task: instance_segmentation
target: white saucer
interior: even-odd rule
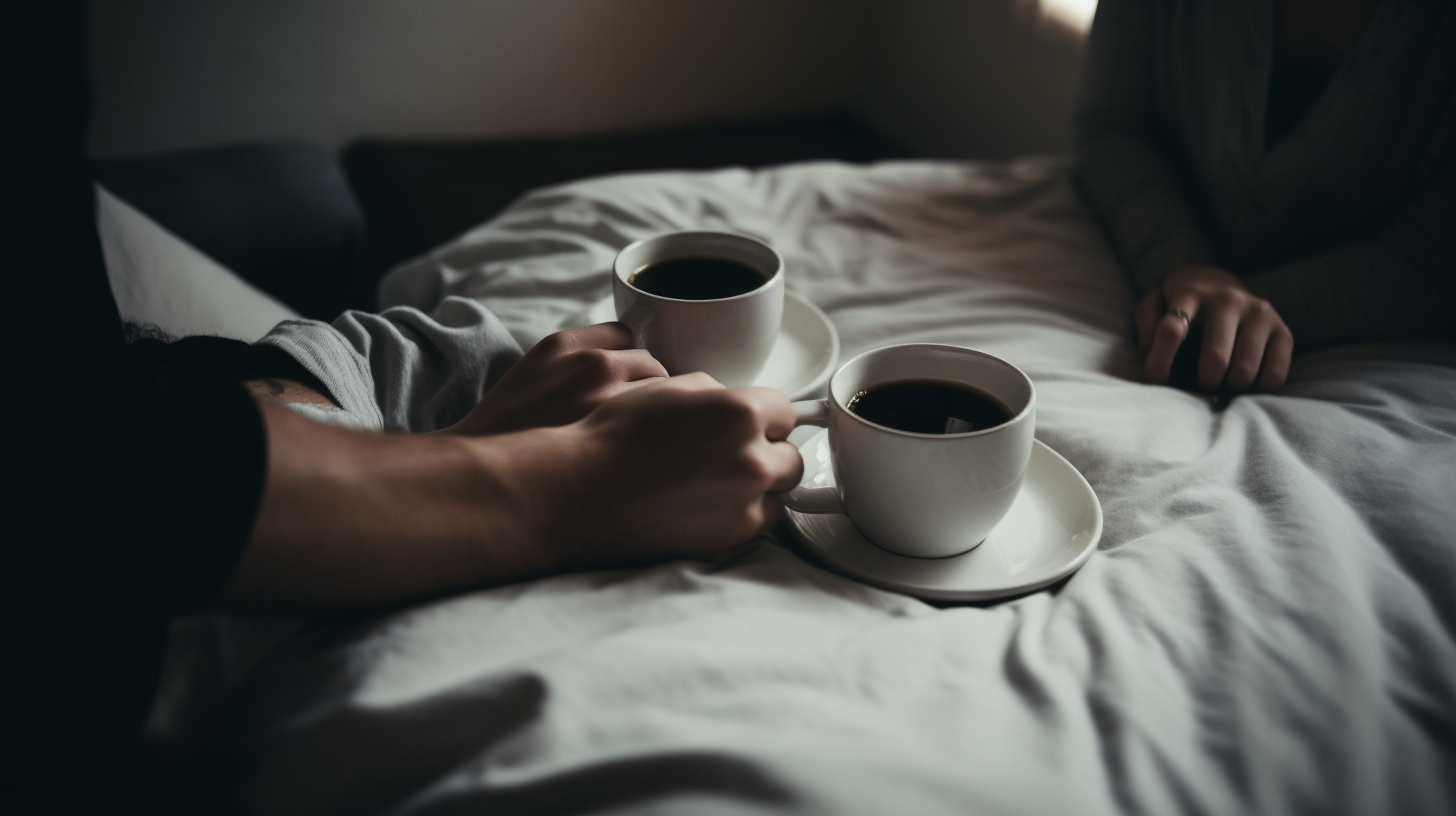
[[[930,599],[957,601],[982,601],[1017,595],[1047,586],[1075,572],[1087,561],[1101,536],[1103,513],[1094,491],[1077,469],[1038,439],[1034,444],[1026,479],[1008,514],[981,545],[964,554],[938,559],[920,559],[891,553],[872,544],[844,514],[812,515],[786,510],[787,521],[797,537],[812,554],[836,570],[882,588]],[[835,484],[826,431],[821,430],[799,446],[807,470],[801,484],[816,486]]]
[[[792,293],[786,293],[780,334],[764,368],[755,380],[754,385],[774,388],[784,392],[792,399],[815,398],[838,364],[840,345],[837,331],[826,315],[816,306]],[[610,296],[593,305],[586,314],[586,324],[616,321],[615,306]]]

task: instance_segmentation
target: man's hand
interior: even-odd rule
[[[1199,354],[1197,380],[1199,389],[1210,393],[1222,390],[1237,393],[1255,388],[1267,391],[1281,387],[1287,375],[1293,348],[1292,334],[1272,305],[1245,288],[1238,277],[1214,266],[1194,265],[1177,269],[1142,299],[1135,312],[1140,350],[1149,382],[1167,384],[1178,349],[1196,325],[1202,328],[1202,344]]]
[[[786,438],[795,418],[784,394],[763,388],[725,389],[705,374],[692,374],[637,387],[568,425],[485,436],[359,432],[320,424],[264,399],[259,402],[269,444],[265,489],[250,542],[218,605],[225,609],[284,610],[361,607],[398,602],[569,570],[716,555],[775,523],[782,509],[776,494],[797,484],[803,463]]]
[[[575,436],[565,447],[578,454],[559,460],[571,466],[574,489],[571,494],[541,495],[549,503],[556,539],[568,548],[562,558],[579,566],[716,554],[775,524],[783,509],[776,494],[798,484],[803,463],[795,447],[784,440],[795,424],[791,404],[783,393],[767,388],[725,388],[705,374],[688,374],[646,386],[604,404],[581,422],[562,430]]]
[[[471,435],[499,434],[539,427],[563,426],[578,421],[611,397],[667,377],[667,372],[647,351],[634,348],[632,332],[620,323],[606,323],[554,333],[537,343],[515,364],[464,419],[442,432]]]

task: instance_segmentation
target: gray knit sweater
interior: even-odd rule
[[[1275,35],[1273,0],[1101,0],[1091,35],[1075,112],[1078,181],[1141,294],[1179,266],[1197,262],[1214,263],[1242,275],[1250,289],[1269,299],[1292,328],[1299,348],[1368,340],[1456,337],[1456,5],[1446,0],[1387,0],[1378,7],[1357,44],[1312,107],[1284,138],[1266,150],[1264,128]]]

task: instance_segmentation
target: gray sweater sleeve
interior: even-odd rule
[[[325,422],[363,429],[422,433],[446,427],[462,418],[522,355],[520,347],[505,326],[478,302],[458,297],[446,297],[427,314],[413,307],[398,306],[376,314],[351,311],[341,314],[332,325],[312,320],[283,321],[258,343],[283,349],[326,386],[342,411],[297,406],[296,410]]]
[[[1337,343],[1383,340],[1456,339],[1456,159],[1448,156],[1444,167],[1433,176],[1418,199],[1388,223],[1374,239],[1351,244],[1245,278],[1248,288],[1270,301],[1289,326],[1302,350]]]
[[[1076,174],[1080,188],[1123,262],[1139,295],[1154,287],[1172,270],[1190,263],[1215,263],[1214,252],[1193,212],[1158,128],[1154,108],[1154,9],[1151,0],[1103,0],[1099,3],[1087,48],[1074,114]]]

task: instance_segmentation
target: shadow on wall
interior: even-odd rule
[[[237,0],[91,0],[96,93],[92,146],[97,155],[116,156],[264,139],[305,140],[334,150],[360,137],[509,139],[576,136],[810,111],[855,110],[870,126],[920,154],[933,157],[999,157],[1066,150],[1083,26],[1096,0],[696,0],[691,3],[627,0],[314,0],[302,3]]]
[[[872,5],[868,19],[866,83],[859,107],[866,118],[889,136],[923,156],[953,158],[1002,158],[1032,153],[1068,153],[1071,145],[1071,109],[1082,53],[1082,29],[1088,24],[1096,0],[896,0]]]
[[[586,135],[852,106],[860,86],[866,0],[696,0],[686,3],[651,0],[217,0],[91,0],[91,18],[96,94],[91,149],[99,156],[129,155],[263,139],[306,140],[333,150],[359,138],[519,138]]]

